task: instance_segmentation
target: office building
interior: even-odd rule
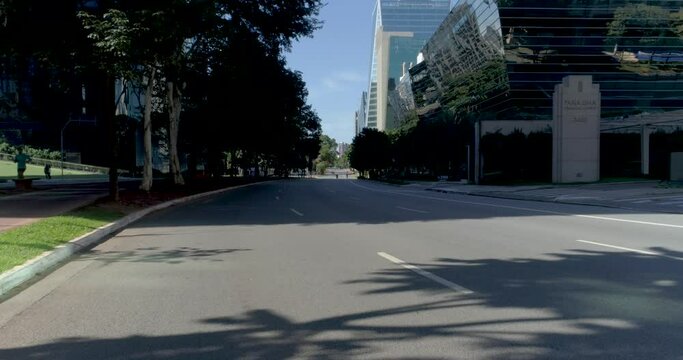
[[[368,93],[364,91],[362,94],[359,108],[355,115],[355,135],[357,135],[361,132],[363,128],[367,127],[367,101]]]
[[[450,7],[450,0],[377,0],[374,15],[374,30],[368,101],[366,116],[366,127],[375,128],[383,131],[397,127],[395,111],[390,105],[389,99],[390,93],[396,89],[402,76],[406,73],[407,69],[415,60],[417,55],[437,28],[448,14]]]
[[[571,0],[458,0],[445,21],[423,49],[425,64],[411,71],[413,82],[424,83],[424,79],[415,80],[415,75],[429,76],[430,85],[416,90],[416,102],[424,106],[437,102],[458,114],[476,113],[482,120],[531,120],[550,121],[552,117],[552,96],[555,85],[568,75],[591,75],[602,91],[602,121],[622,120],[626,117],[641,114],[662,114],[663,119],[671,118],[664,113],[683,109],[683,39],[677,27],[681,22],[681,2],[673,0],[599,0],[578,2]],[[424,103],[429,91],[436,91],[439,95]]]

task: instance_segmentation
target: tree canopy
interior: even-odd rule
[[[324,174],[327,169],[336,165],[338,156],[337,149],[338,144],[337,144],[336,140],[326,135],[322,135],[320,138],[320,149],[318,157],[315,161],[316,165],[316,172],[319,174]]]
[[[349,156],[350,166],[358,171],[363,175],[367,174],[372,178],[380,176],[384,171],[390,167],[392,163],[391,152],[391,142],[387,134],[376,129],[365,128],[353,139],[352,146],[352,150]]]
[[[80,90],[93,74],[102,81],[92,85],[102,100],[97,101],[114,120],[115,101],[111,101],[114,81],[120,81],[144,94],[140,114],[145,113],[145,148],[152,147],[148,131],[163,135],[162,141],[169,154],[171,175],[176,183],[182,183],[184,176],[195,174],[200,165],[212,175],[221,175],[231,168],[263,168],[285,174],[291,169],[311,168],[319,150],[320,118],[307,103],[307,90],[301,74],[287,68],[284,54],[298,38],[309,36],[322,25],[317,19],[322,0],[152,0],[148,1],[122,0],[47,2],[35,0],[0,0],[0,53],[3,66],[16,79],[29,79],[37,88],[54,89],[53,83],[63,84],[63,103],[74,109],[81,107]],[[39,120],[58,129],[65,121],[44,116]],[[36,84],[36,68],[40,68],[49,80]],[[113,119],[108,134],[115,134],[116,125]],[[165,123],[155,120],[152,129],[152,120],[166,117]],[[3,100],[3,109],[12,105]],[[30,104],[39,108],[41,101]],[[121,165],[110,159],[114,167]],[[152,162],[151,155],[144,162]]]

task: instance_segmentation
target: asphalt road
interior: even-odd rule
[[[229,192],[219,197],[155,214],[53,273],[31,287],[0,304],[0,359],[284,359],[288,358],[429,359],[683,359],[683,215],[637,213],[606,208],[448,195],[359,181],[341,180],[297,180],[263,183]]]

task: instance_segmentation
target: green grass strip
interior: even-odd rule
[[[120,218],[124,215],[118,212],[94,207],[90,207],[68,213],[63,215],[47,218],[34,223],[16,228],[0,233],[0,273],[4,272],[62,244],[92,231]]]
[[[93,173],[73,170],[65,169],[64,172],[64,176],[61,175],[62,171],[59,167],[52,167],[51,174],[53,178],[106,178],[106,174]],[[0,179],[5,180],[13,179],[17,177],[17,165],[12,162],[0,160]],[[27,169],[25,173],[25,177],[29,177],[45,178],[43,167],[31,164],[27,164]]]

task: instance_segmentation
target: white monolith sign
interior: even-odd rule
[[[670,177],[670,181],[683,181],[683,152],[673,152],[671,154]]]
[[[562,83],[555,86],[553,117],[553,183],[593,182],[599,180],[600,158],[600,130],[601,96],[598,84],[593,84],[591,76],[582,76],[572,75],[564,78]]]

